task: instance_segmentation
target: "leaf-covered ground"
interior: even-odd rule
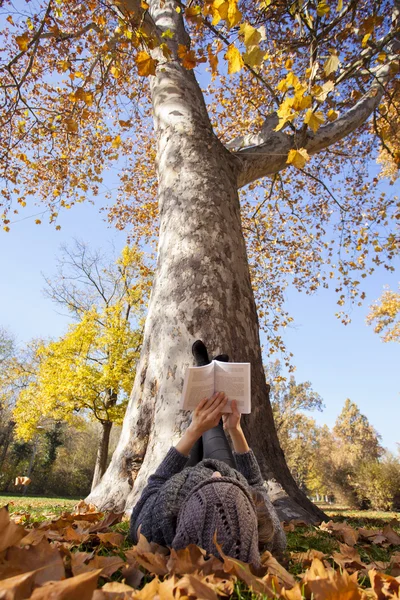
[[[195,546],[176,552],[149,543],[142,537],[138,545],[132,546],[127,540],[128,522],[121,515],[97,513],[95,508],[69,499],[51,498],[3,497],[0,502],[9,507],[0,510],[0,600],[22,600],[26,598],[37,600],[126,600],[132,598],[140,600],[180,600],[229,598],[246,600],[279,598],[288,600],[321,599],[358,600],[400,598],[400,524],[396,514],[368,511],[360,512],[325,508],[330,519],[318,527],[293,522],[286,524],[288,547],[286,555],[278,562],[267,552],[262,555],[263,567],[256,572],[243,563],[225,556],[221,560],[211,557]]]

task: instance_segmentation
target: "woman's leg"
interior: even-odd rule
[[[236,462],[234,457],[223,427],[222,418],[217,426],[205,432],[202,436],[203,454],[203,458],[210,458],[219,460],[226,463],[232,468],[236,468]]]

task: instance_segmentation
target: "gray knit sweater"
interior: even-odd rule
[[[209,479],[214,471],[219,471],[222,476],[236,478],[244,485],[261,492],[267,509],[270,514],[274,529],[274,535],[272,540],[265,548],[276,554],[280,554],[286,548],[286,538],[274,508],[263,485],[263,479],[256,459],[252,450],[242,454],[235,454],[237,469],[233,469],[221,461],[210,459],[206,459],[194,466],[185,468],[187,457],[181,454],[175,447],[171,447],[166,456],[154,474],[150,478],[137,504],[133,509],[131,516],[129,537],[135,544],[137,540],[137,529],[141,525],[141,533],[149,540],[164,546],[170,546],[175,536],[178,514],[183,503],[195,486],[204,480]]]

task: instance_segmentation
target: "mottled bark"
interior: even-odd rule
[[[112,422],[108,421],[101,422],[101,431],[99,443],[97,452],[94,472],[92,482],[92,490],[100,483],[101,479],[105,472],[106,468],[108,454],[110,435],[112,426]]]

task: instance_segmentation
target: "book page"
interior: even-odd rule
[[[186,371],[182,395],[181,408],[185,410],[194,410],[202,399],[206,397],[208,398],[212,396],[214,392],[214,365],[213,362],[208,365],[200,367],[189,367]]]
[[[251,412],[251,370],[250,363],[228,363],[215,361],[215,391],[221,391],[225,393],[230,401],[236,400],[238,409],[240,413],[247,414]],[[226,412],[231,412],[229,401],[229,405],[226,409]]]

